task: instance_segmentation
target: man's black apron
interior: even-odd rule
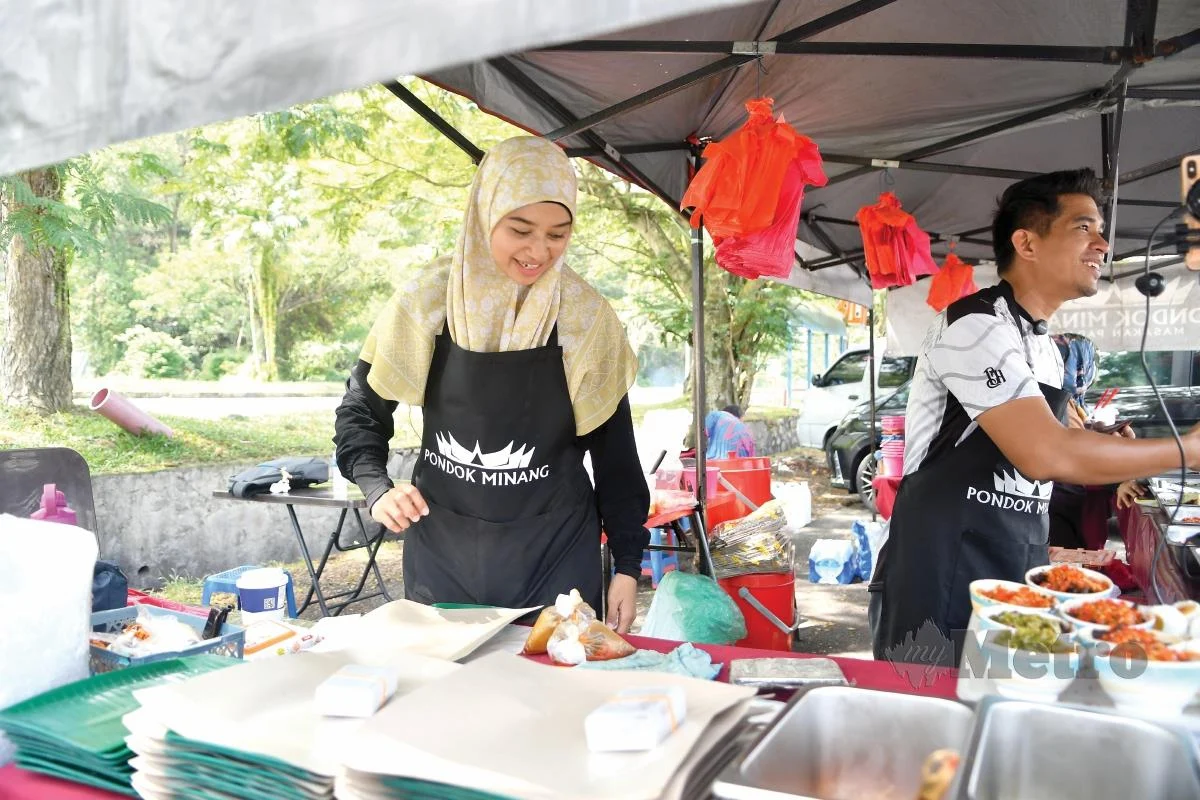
[[[872,587],[874,657],[956,666],[971,613],[968,586],[973,580],[992,578],[1022,582],[1027,569],[1048,563],[1048,509],[1052,482],[1032,483],[1018,473],[980,426],[950,452],[904,477],[895,502],[889,536]],[[1053,413],[1063,420],[1070,393],[1046,384],[1038,384]],[[936,632],[925,623],[936,625]]]
[[[403,552],[405,598],[423,603],[466,603],[518,608],[552,604],[558,594],[576,588],[595,609],[601,608],[600,524],[592,487],[584,469],[556,328],[546,346],[528,350],[488,353],[468,351],[455,344],[445,330],[437,337],[424,399],[422,449],[413,479],[431,512],[407,530]]]

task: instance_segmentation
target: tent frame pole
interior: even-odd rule
[[[704,232],[701,219],[697,216],[691,229],[691,248],[693,323],[693,406],[696,448],[695,456],[697,513],[694,518],[700,526],[696,532],[700,573],[715,577],[711,556],[708,546],[706,457],[707,441],[704,421],[706,404],[705,353],[704,328],[704,265],[703,238]],[[694,171],[699,171],[701,158],[698,152],[693,152]]]
[[[726,57],[700,68],[693,70],[667,82],[545,134],[546,138],[555,141],[573,136],[615,117],[654,102],[677,92],[699,81],[757,60],[763,55],[773,52],[780,44],[795,42],[811,37],[896,1],[894,0],[858,0],[849,5],[762,42],[739,52],[732,42],[723,43],[725,47],[701,52],[732,53]],[[602,40],[590,40],[547,48],[543,51],[582,51],[613,52],[620,49],[621,42]],[[681,48],[672,52],[694,52],[687,49],[692,44],[684,42],[651,42],[650,45]]]
[[[876,412],[876,373],[875,324],[874,297],[868,310],[869,345],[867,363],[869,386],[869,448],[865,457],[875,459],[877,445]],[[877,520],[877,511],[873,507],[872,512],[872,522]]]
[[[381,85],[403,102],[471,158],[474,163],[479,165],[485,153],[455,127],[422,101],[413,93],[397,81],[392,81]]]

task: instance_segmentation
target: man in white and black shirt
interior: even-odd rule
[[[1095,294],[1108,245],[1102,235],[1099,180],[1087,169],[1046,174],[1014,184],[1002,195],[992,229],[1000,283],[953,303],[935,320],[922,347],[907,406],[905,473],[894,507],[889,538],[871,587],[871,617],[875,657],[898,661],[929,660],[932,635],[955,642],[933,659],[952,666],[970,616],[969,582],[987,577],[1021,581],[1028,568],[1047,563],[1048,507],[1054,480],[1100,485],[1151,475],[1179,465],[1178,451],[1173,440],[1136,441],[1063,426],[1068,393],[1062,390],[1063,363],[1047,332],[1047,320],[1065,301]],[[1200,467],[1200,427],[1184,436],[1188,467]]]

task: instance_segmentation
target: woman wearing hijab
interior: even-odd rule
[[[394,532],[406,531],[403,559],[405,597],[420,602],[472,603],[517,608],[548,604],[575,587],[598,610],[601,592],[600,532],[603,524],[617,569],[608,593],[608,623],[626,633],[636,614],[636,578],[649,535],[644,526],[650,499],[637,457],[627,393],[638,367],[620,322],[605,299],[564,263],[575,217],[576,175],[564,152],[546,140],[525,136],[501,142],[483,160],[474,178],[456,250],[396,293],[375,322],[350,377],[336,418],[337,466],[361,487],[373,518]],[[412,483],[393,486],[385,468],[397,404],[422,405],[424,433]],[[590,451],[595,479],[595,492],[581,461]]]

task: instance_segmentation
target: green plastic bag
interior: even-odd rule
[[[670,571],[661,579],[639,634],[647,636],[694,643],[731,644],[746,637],[747,631],[743,614],[734,602],[714,580],[706,576]]]

